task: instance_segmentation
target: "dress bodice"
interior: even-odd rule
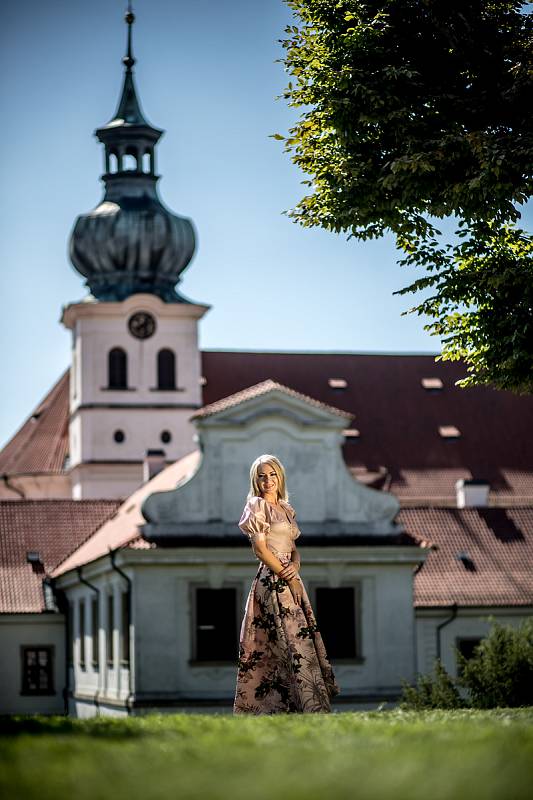
[[[291,513],[281,505],[277,506],[273,506],[267,502],[270,510],[270,529],[266,537],[267,545],[269,548],[278,552],[291,552],[294,547],[293,541],[301,534]]]
[[[248,536],[252,543],[259,540],[265,541],[269,549],[277,553],[291,553],[295,546],[294,541],[301,533],[296,522],[294,509],[285,501],[279,501],[278,505],[273,505],[261,497],[252,497],[246,504],[239,522],[239,527]]]

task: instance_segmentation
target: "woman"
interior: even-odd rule
[[[295,518],[295,511],[288,502],[284,467],[275,456],[266,454],[255,459],[250,471],[250,490],[239,524],[240,529],[249,537],[255,554],[261,563],[249,592],[240,634],[238,670],[233,713],[272,714],[280,712],[331,712],[330,701],[339,691],[303,582],[299,576],[300,560],[294,541],[300,534]]]

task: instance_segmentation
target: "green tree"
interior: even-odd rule
[[[496,0],[287,0],[297,23],[286,28],[284,64],[291,78],[284,95],[292,107],[303,109],[299,119],[284,141],[291,158],[308,176],[309,191],[288,215],[305,226],[319,226],[364,240],[392,231],[405,257],[399,263],[423,267],[425,275],[397,293],[411,293],[431,289],[432,295],[406,312],[430,315],[426,329],[443,337],[442,359],[464,359],[469,373],[462,385],[487,383],[520,392],[533,390],[533,257],[531,236],[514,225],[521,216],[517,208],[531,196],[533,183],[531,104],[533,97],[533,23],[522,2]],[[446,244],[435,224],[445,217],[455,217],[460,225],[451,243]]]
[[[461,675],[460,684],[469,690],[472,707],[480,708],[531,706],[533,702],[533,618],[529,618],[516,628],[493,623],[489,635],[480,642],[472,658],[468,660],[458,654]]]

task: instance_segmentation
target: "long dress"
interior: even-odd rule
[[[295,602],[287,581],[279,577],[261,561],[250,589],[240,631],[238,669],[233,714],[266,714],[298,712],[331,712],[331,698],[340,692],[303,582],[299,576],[302,587],[301,607]],[[293,508],[286,502],[280,501],[279,506],[274,506],[261,497],[253,497],[247,502],[238,525],[252,542],[263,540],[284,566],[290,563],[294,542],[300,535]]]

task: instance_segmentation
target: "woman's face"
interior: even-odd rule
[[[262,494],[275,495],[277,498],[279,487],[279,481],[275,471],[271,464],[266,463],[260,465],[257,471],[257,479],[260,490]]]

